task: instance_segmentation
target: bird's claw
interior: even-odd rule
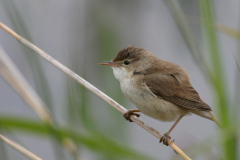
[[[131,115],[136,115],[134,116],[140,117],[140,114],[134,113],[134,111],[132,110],[128,110],[127,112],[123,114],[123,117],[130,122],[133,122],[130,118]]]
[[[172,138],[169,136],[169,133],[165,133],[163,137],[160,139],[160,144],[162,141],[164,145],[168,146],[168,140]]]

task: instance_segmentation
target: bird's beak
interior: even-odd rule
[[[117,64],[111,61],[104,61],[97,64],[103,65],[112,66],[118,66],[120,64]]]

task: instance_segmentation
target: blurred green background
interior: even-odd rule
[[[0,20],[16,32],[45,51],[57,60],[81,76],[122,105],[129,109],[134,107],[122,94],[118,82],[114,77],[111,68],[97,65],[98,62],[113,59],[121,48],[131,45],[140,46],[150,51],[160,58],[181,65],[188,73],[192,84],[204,101],[212,107],[214,115],[218,118],[225,128],[222,132],[213,122],[194,115],[185,117],[173,131],[171,135],[177,145],[190,157],[197,160],[210,159],[239,159],[238,124],[240,84],[238,62],[240,63],[239,48],[239,10],[240,2],[236,0],[231,1],[189,0],[170,0],[166,1],[152,0],[147,1],[139,0],[69,0],[49,1],[31,0],[0,0]],[[27,80],[47,105],[54,123],[52,129],[44,124],[17,93],[12,89],[4,79],[0,77],[0,133],[12,139],[43,159],[55,160],[76,159],[86,160],[129,159],[182,159],[170,148],[158,143],[157,139],[134,123],[127,123],[119,112],[40,57],[35,53],[19,43],[7,33],[0,28],[0,44],[12,59]],[[0,160],[25,159],[27,158],[0,141]],[[142,115],[141,118],[163,134],[171,127],[172,123],[163,123]],[[72,153],[67,150],[65,146],[73,145],[77,152]]]

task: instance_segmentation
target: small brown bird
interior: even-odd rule
[[[197,92],[192,86],[188,76],[184,69],[178,65],[158,58],[148,51],[143,48],[134,46],[129,46],[119,51],[118,55],[111,61],[105,61],[98,64],[107,65],[111,67],[115,76],[120,82],[121,89],[124,94],[139,110],[128,110],[128,112],[124,114],[124,117],[131,122],[130,116],[132,115],[141,116],[134,112],[141,112],[153,118],[163,121],[176,121],[169,131],[165,133],[163,137],[159,141],[168,146],[168,138],[171,138],[169,134],[181,119],[184,116],[192,113],[211,120],[220,126],[220,125],[216,118],[210,113],[211,109],[201,98]]]

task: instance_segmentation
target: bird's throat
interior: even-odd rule
[[[116,79],[117,79],[121,82],[122,81],[126,78],[130,77],[132,74],[129,72],[123,67],[111,67],[113,70],[114,75]]]

